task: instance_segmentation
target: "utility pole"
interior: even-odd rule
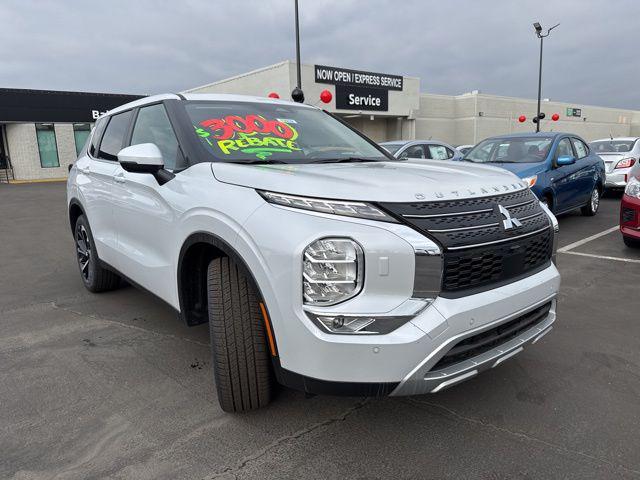
[[[552,30],[561,24],[556,24],[547,30],[546,33],[542,33],[543,29],[539,22],[535,22],[533,25],[537,36],[540,40],[539,68],[538,83],[537,112],[536,117],[534,117],[533,121],[536,125],[536,132],[540,132],[540,121],[545,118],[545,114],[541,112],[541,99],[542,77],[543,44],[544,38],[548,37],[551,31]]]
[[[302,90],[301,79],[301,67],[300,50],[299,27],[299,15],[298,0],[294,0],[295,4],[295,26],[296,48],[296,57],[297,79],[297,84],[292,92],[291,96],[294,101],[300,103],[304,102],[304,94]]]

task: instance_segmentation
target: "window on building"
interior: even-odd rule
[[[86,143],[90,134],[90,124],[86,123],[77,123],[73,125],[74,135],[76,150],[76,154],[79,155],[82,149]]]
[[[36,124],[36,131],[41,167],[46,168],[59,167],[59,161],[55,131],[53,124]]]
[[[101,141],[98,154],[98,158],[108,160],[117,161],[117,155],[123,147],[125,135],[128,129],[132,111],[128,111],[111,116]]]
[[[153,143],[158,147],[162,154],[164,162],[165,168],[172,170],[176,167],[176,160],[179,154],[178,149],[178,142],[164,107],[162,104],[157,104],[146,107],[140,109],[136,121],[131,140],[131,145],[147,143]]]

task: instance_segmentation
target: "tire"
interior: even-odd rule
[[[103,268],[99,259],[90,227],[85,215],[80,215],[77,220],[74,229],[74,238],[76,249],[76,254],[81,278],[85,287],[90,291],[94,293],[102,292],[116,289],[120,284],[120,277],[111,271]]]
[[[631,237],[625,236],[623,234],[623,240],[626,246],[632,248],[640,248],[640,240]]]
[[[216,258],[208,265],[207,276],[208,312],[212,351],[214,378],[221,408],[226,412],[234,413],[247,411],[266,406],[271,400],[274,386],[270,356],[260,304],[260,299],[253,281],[228,257]]]
[[[552,212],[552,205],[548,197],[549,196],[545,196],[539,201],[542,203]]]
[[[581,211],[584,216],[595,216],[599,208],[600,200],[601,193],[597,186],[595,186],[590,196],[590,198],[587,204],[581,208]]]

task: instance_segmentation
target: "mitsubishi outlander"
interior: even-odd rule
[[[68,178],[68,211],[82,281],[89,291],[98,292],[117,288],[123,278],[155,294],[174,308],[189,326],[209,322],[215,383],[221,407],[231,413],[262,407],[270,401],[277,383],[312,394],[372,395],[409,395],[441,391],[509,359],[550,331],[556,318],[556,301],[560,280],[555,264],[557,220],[521,179],[501,168],[457,162],[399,160],[335,116],[313,106],[257,97],[203,94],[164,94],[123,105],[100,117]]]

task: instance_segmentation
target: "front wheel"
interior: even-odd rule
[[[273,390],[273,384],[271,364],[265,329],[266,318],[264,318],[258,293],[253,281],[229,257],[222,257],[209,262],[207,273],[208,310],[215,382],[219,403],[225,412],[242,412],[263,407],[270,402]]]
[[[623,236],[623,240],[626,246],[632,248],[640,248],[640,240],[627,236]]]
[[[599,207],[600,201],[600,192],[597,186],[595,186],[591,194],[589,202],[584,206],[581,209],[582,214],[586,216],[592,216],[596,215]]]
[[[89,224],[85,215],[81,215],[77,220],[75,225],[74,234],[77,258],[81,278],[85,287],[90,291],[96,293],[115,289],[119,286],[120,280],[119,276],[103,267],[98,256],[91,230]]]

